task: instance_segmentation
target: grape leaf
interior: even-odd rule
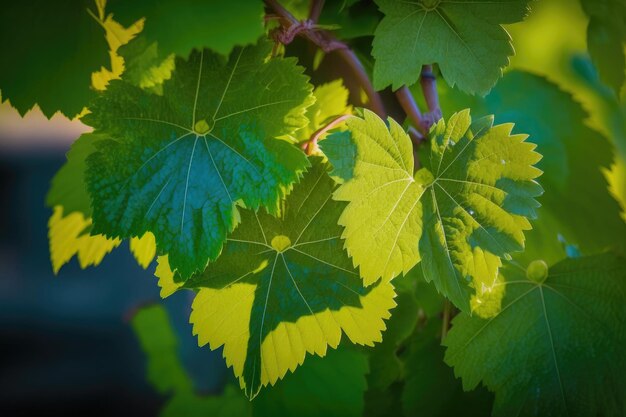
[[[87,182],[93,205],[94,232],[113,237],[141,236],[148,230],[155,235],[158,253],[168,253],[170,266],[185,279],[196,271],[204,269],[208,261],[218,256],[226,236],[239,222],[238,204],[254,209],[264,205],[271,213],[279,212],[279,202],[308,163],[304,154],[289,142],[275,138],[291,135],[308,122],[303,113],[312,102],[311,87],[293,59],[267,59],[272,44],[261,42],[257,46],[236,49],[227,61],[210,51],[194,52],[188,61],[177,59],[175,73],[163,85],[163,97],[149,93],[122,81],[112,81],[106,91],[91,106],[92,113],[85,116],[84,121],[110,139],[97,144],[98,151],[87,158]]]
[[[138,35],[143,29],[143,20],[138,21],[126,28],[113,19],[113,15],[106,12],[105,8],[106,4],[106,0],[96,0],[97,11],[97,15],[94,16],[105,31],[105,35],[108,46],[111,63],[111,69],[104,67],[91,75],[92,87],[97,90],[105,90],[108,82],[114,79],[119,79],[125,68],[125,61],[123,57],[118,54],[119,47],[125,45]]]
[[[164,307],[158,304],[142,308],[133,316],[131,324],[147,357],[147,379],[161,394],[172,393],[179,391],[190,391],[193,384],[178,357],[176,350],[178,342],[177,338],[166,311]]]
[[[515,53],[508,34],[501,25],[521,21],[529,11],[528,0],[497,0],[488,2],[477,0],[451,1],[429,0],[406,1],[388,0],[375,0],[385,16],[375,31],[372,54],[375,58],[374,73],[374,86],[380,90],[391,84],[394,91],[404,85],[416,83],[423,65],[437,63],[446,81],[451,85],[458,85],[464,92],[486,94],[502,74],[502,69],[509,64],[509,57]]]
[[[106,135],[88,133],[80,136],[71,146],[66,155],[67,162],[60,168],[52,179],[50,188],[46,197],[46,205],[49,207],[62,206],[65,213],[80,212],[87,218],[91,217],[91,213],[90,198],[85,183],[86,158],[96,151],[96,143],[106,139]]]
[[[316,100],[314,104],[307,109],[306,115],[309,120],[309,124],[305,127],[297,131],[296,140],[300,141],[309,140],[312,135],[319,129],[323,127],[335,117],[352,113],[352,106],[348,105],[349,92],[340,79],[328,83],[317,86],[313,92]],[[325,135],[319,138],[323,139]]]
[[[390,317],[389,309],[395,306],[393,286],[389,283],[364,288],[358,273],[341,247],[339,236],[342,230],[336,223],[344,205],[331,199],[334,183],[320,162],[315,160],[313,166],[286,199],[280,219],[262,212],[241,211],[242,223],[228,239],[221,256],[202,273],[194,276],[185,283],[185,287],[200,288],[192,306],[191,323],[201,345],[209,344],[212,350],[224,345],[223,354],[249,397],[255,397],[262,386],[274,383],[303,362],[307,352],[324,357],[328,347],[337,348],[343,331],[353,343],[368,345],[381,341],[381,332],[385,327],[384,320]]]
[[[473,389],[481,382],[496,394],[493,415],[619,415],[623,412],[624,392],[626,324],[626,262],[610,253],[596,256],[565,260],[553,266],[543,282],[540,274],[528,273],[528,279],[523,271],[512,266],[503,270],[507,285],[503,309],[499,315],[487,320],[462,314],[454,318],[452,328],[444,342],[447,347],[445,361],[455,369],[455,375],[462,377],[464,389]]]
[[[154,235],[150,232],[146,232],[142,237],[138,238],[135,237],[130,240],[130,249],[139,265],[145,269],[149,266],[155,257],[156,253],[156,245]]]
[[[56,274],[64,264],[70,261],[73,256],[77,255],[81,268],[99,265],[105,256],[122,243],[120,239],[110,239],[100,234],[91,235],[92,223],[90,202],[85,183],[86,158],[96,150],[95,144],[101,140],[107,139],[105,135],[91,134],[83,134],[72,145],[66,156],[68,160],[55,175],[51,183],[51,187],[46,198],[46,205],[54,210],[48,222],[48,230],[50,254],[53,270]],[[156,249],[154,242],[154,237],[151,233],[147,233],[141,239],[133,237],[130,243],[131,250],[140,266],[146,269],[154,257]]]
[[[99,265],[105,256],[122,242],[118,239],[109,239],[101,235],[90,235],[91,219],[85,218],[81,212],[64,213],[63,206],[55,206],[53,213],[48,222],[48,232],[50,256],[54,273],[57,274],[63,265],[70,261],[72,257],[77,256],[81,268]]]
[[[139,35],[133,42],[121,49],[120,53],[124,60],[125,68],[123,79],[128,82],[145,90],[151,91],[157,94],[162,94],[162,83],[166,80],[170,79],[175,66],[175,55],[162,56],[156,42],[150,43],[146,40],[145,36]]]
[[[175,281],[175,273],[169,265],[168,258],[167,254],[157,257],[157,266],[154,274],[158,281],[158,285],[161,289],[160,294],[161,298],[166,298],[171,295],[175,292],[182,287],[183,283]]]
[[[425,417],[452,416],[484,417],[489,415],[493,404],[493,395],[481,386],[470,392],[464,391],[460,380],[455,377],[452,369],[444,363],[444,349],[440,344],[442,323],[440,318],[432,318],[413,337],[405,360],[406,378],[401,398],[404,415]]]
[[[403,416],[400,397],[401,398],[402,385],[399,381],[391,385],[391,387],[386,390],[372,389],[368,389],[365,394],[365,408],[363,416],[366,417],[378,417],[399,416]]]
[[[319,148],[332,166],[331,177],[338,183],[342,183],[352,178],[353,174],[356,157],[356,147],[353,142],[349,131],[339,131],[328,135],[324,140],[319,143]]]
[[[132,326],[144,352],[147,358],[147,378],[157,391],[163,394],[171,394],[170,398],[160,413],[161,417],[200,416],[223,417],[242,417],[251,415],[250,404],[234,386],[227,385],[220,396],[205,396],[199,395],[194,392],[192,381],[178,356],[177,351],[178,340],[170,322],[167,312],[163,306],[157,305],[153,305],[143,308],[136,313],[132,319]]]
[[[406,273],[421,259],[424,276],[427,281],[434,281],[439,291],[465,311],[469,310],[471,296],[491,291],[496,280],[501,257],[508,257],[509,252],[523,250],[524,230],[531,229],[527,217],[534,217],[538,203],[533,199],[543,191],[534,180],[542,172],[533,166],[542,156],[533,151],[535,145],[525,142],[526,135],[510,135],[512,124],[492,126],[492,118],[483,118],[472,123],[469,110],[454,114],[447,123],[442,120],[433,128],[430,155],[427,166],[413,174],[414,164],[411,142],[408,136],[396,122],[389,118],[389,128],[374,114],[366,110],[364,119],[352,117],[347,124],[357,148],[357,156],[353,178],[343,184],[334,194],[335,199],[349,202],[339,221],[345,227],[342,237],[355,265],[359,266],[365,284],[369,285],[379,279],[390,280],[401,272]]]
[[[396,289],[397,295],[396,299],[397,307],[392,310],[392,316],[387,324],[387,329],[383,335],[383,341],[379,344],[369,354],[370,372],[367,377],[368,383],[368,388],[373,389],[385,390],[394,382],[400,380],[404,375],[404,365],[398,355],[399,349],[403,346],[405,341],[411,336],[415,328],[418,316],[418,304],[412,291],[403,291]]]
[[[587,46],[592,60],[598,71],[603,82],[612,87],[618,97],[625,79],[626,59],[625,53],[626,41],[626,7],[621,0],[582,0],[581,3],[586,14],[590,17],[587,29]]]
[[[263,2],[259,0],[240,0],[233,2],[218,0],[203,1],[191,0],[132,0],[111,0],[109,8],[119,22],[128,25],[145,16],[145,25],[142,35],[148,44],[157,43],[159,50],[163,57],[173,54],[187,58],[192,49],[209,48],[223,55],[229,54],[236,45],[242,46],[253,43],[264,33],[263,22]]]
[[[527,234],[528,249],[519,256],[527,262],[540,257],[552,264],[565,257],[562,245],[556,237],[561,234],[568,242],[577,245],[583,254],[594,254],[612,246],[622,251],[626,249],[626,225],[620,217],[620,206],[609,193],[607,181],[601,170],[610,168],[613,158],[611,146],[601,134],[586,126],[584,122],[588,115],[570,94],[563,92],[559,87],[542,77],[523,72],[514,71],[507,74],[486,98],[487,111],[496,113],[498,121],[515,122],[515,129],[529,134],[544,158],[537,165],[543,170],[542,183],[546,191],[541,200],[542,206],[538,211],[538,218],[534,223],[534,230]],[[559,110],[547,112],[546,108]],[[541,102],[543,106],[537,106],[537,102]]]
[[[320,15],[319,24],[334,27],[333,33],[340,39],[352,39],[360,37],[372,36],[381,18],[381,15],[373,2],[352,1],[339,1],[327,2]]]
[[[261,392],[252,404],[252,416],[257,417],[295,416],[304,417],[358,417],[362,416],[364,405],[363,395],[367,385],[365,375],[368,369],[367,357],[362,353],[344,348],[329,351],[324,358],[313,357],[306,361],[297,372],[286,376],[271,389]]]
[[[91,0],[76,0],[61,2],[53,2],[42,0],[24,2],[8,2],[4,4],[0,25],[0,54],[3,58],[3,63],[0,67],[0,87],[3,99],[8,99],[22,116],[37,103],[46,117],[50,117],[58,110],[70,118],[78,115],[96,92],[90,88],[92,72],[111,64],[104,30],[94,17],[95,2]]]

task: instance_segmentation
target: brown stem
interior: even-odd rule
[[[310,9],[309,14],[309,18],[312,22],[316,24],[318,21],[322,11],[325,1],[323,0],[312,0]]]
[[[420,81],[421,86],[429,111],[428,121],[430,125],[437,122],[442,117],[436,85],[436,78],[432,70],[432,65],[424,65],[421,72]]]
[[[369,98],[369,103],[372,110],[380,117],[384,119],[387,115],[381,98],[377,91],[374,88],[364,67],[361,62],[353,51],[346,47],[347,48],[337,50],[337,52],[340,56],[352,69],[365,92]]]
[[[347,120],[352,115],[342,115],[335,118],[325,126],[319,129],[312,134],[310,139],[302,144],[302,148],[306,153],[307,155],[311,155],[317,148],[317,144],[320,137],[330,130],[338,126]]]
[[[311,30],[302,30],[297,34],[303,36],[326,52],[337,51],[353,71],[369,98],[369,105],[373,111],[377,113],[380,117],[385,118],[386,114],[382,101],[378,93],[374,88],[362,64],[354,52],[343,43],[334,38],[329,32],[315,29]],[[293,26],[302,24],[295,17],[276,0],[264,0],[267,6],[273,10],[279,17],[284,28],[288,29]]]
[[[424,122],[424,119],[408,87],[404,86],[395,92],[396,97],[401,106],[414,127],[420,132],[422,136],[426,136],[428,132]]]

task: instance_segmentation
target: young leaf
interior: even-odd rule
[[[343,331],[352,343],[368,345],[381,341],[386,319],[390,316],[389,310],[395,305],[393,286],[387,282],[365,289],[358,273],[341,247],[340,228],[336,223],[344,205],[331,199],[334,183],[318,160],[286,199],[280,219],[261,212],[241,211],[242,223],[228,239],[221,256],[202,273],[192,277],[184,286],[200,289],[192,305],[191,323],[201,345],[209,344],[212,350],[224,345],[223,353],[248,396],[255,397],[262,386],[274,383],[303,362],[307,353],[325,356],[328,347],[337,348]]]
[[[465,92],[484,94],[490,90],[502,74],[502,69],[509,64],[509,58],[514,52],[508,33],[501,25],[521,21],[529,11],[528,0],[462,1],[419,0],[414,2],[393,0],[375,0],[385,16],[377,28],[374,37],[372,54],[375,58],[374,73],[374,86],[380,90],[391,84],[394,91],[404,85],[410,85],[416,82],[423,65],[437,63],[443,76],[450,85],[457,85]]]
[[[236,49],[227,61],[210,51],[194,52],[188,61],[177,59],[175,73],[163,85],[163,96],[154,95],[121,81],[112,81],[107,90],[91,107],[92,112],[83,119],[109,140],[97,143],[98,151],[88,158],[87,181],[93,204],[94,232],[113,237],[141,236],[148,230],[155,235],[158,253],[168,253],[170,266],[185,279],[195,272],[204,269],[208,261],[218,256],[226,236],[239,222],[238,204],[255,210],[262,205],[275,215],[279,210],[279,202],[309,163],[300,149],[277,137],[286,137],[307,124],[304,112],[312,102],[311,87],[293,59],[267,59],[272,44],[261,42],[257,46]]]
[[[309,140],[312,135],[319,129],[323,127],[335,117],[352,113],[352,106],[348,105],[349,92],[340,79],[335,81],[317,86],[313,92],[315,99],[315,103],[307,109],[306,115],[309,120],[309,124],[305,127],[297,131],[297,141]]]
[[[79,114],[95,93],[90,87],[92,73],[111,63],[105,38],[105,32],[94,17],[95,4],[94,0],[76,0],[60,2],[54,2],[43,0],[8,2],[4,4],[0,20],[0,55],[4,61],[0,68],[0,90],[2,90],[2,100],[9,100],[22,116],[37,103],[46,117],[50,117],[59,110],[70,119]]]
[[[389,129],[379,117],[366,110],[364,119],[353,117],[347,123],[357,148],[354,176],[335,192],[335,199],[349,202],[340,219],[340,224],[345,227],[342,237],[355,265],[359,266],[365,284],[369,285],[381,277],[387,281],[402,272],[406,274],[421,259],[426,281],[434,281],[438,289],[461,309],[469,311],[471,297],[489,291],[495,283],[500,260],[511,252],[523,249],[524,231],[531,228],[526,217],[534,217],[537,204],[534,198],[542,193],[542,189],[534,180],[542,172],[532,166],[542,157],[533,151],[535,145],[525,142],[526,135],[510,135],[512,124],[492,126],[492,118],[480,119],[472,123],[468,109],[453,115],[447,123],[442,120],[433,128],[429,164],[415,173],[411,142],[408,136],[396,122],[389,119]]]
[[[455,369],[455,375],[462,377],[464,389],[473,389],[481,382],[496,394],[493,415],[566,415],[579,416],[602,415],[619,415],[623,412],[625,363],[626,324],[626,261],[610,254],[565,260],[553,266],[547,274],[508,268],[502,270],[508,284],[501,314],[487,320],[462,314],[453,319],[453,326],[444,342],[447,347],[445,361]]]
[[[192,49],[208,48],[225,55],[229,54],[235,46],[241,46],[253,43],[264,33],[263,22],[263,2],[259,0],[217,1],[216,0],[203,2],[192,0],[112,0],[109,8],[119,22],[128,25],[145,16],[145,25],[142,35],[148,44],[157,43],[163,57],[173,54],[187,58]]]

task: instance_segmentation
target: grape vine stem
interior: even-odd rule
[[[278,16],[284,29],[290,33],[295,33],[306,38],[327,53],[334,52],[340,56],[352,70],[357,79],[363,88],[369,99],[369,107],[382,118],[386,118],[386,112],[381,97],[374,88],[362,64],[356,55],[345,43],[341,42],[335,38],[327,31],[321,30],[313,26],[314,18],[304,22],[299,21],[276,0],[264,0],[266,5]],[[324,1],[315,1],[311,8],[311,18],[319,17]],[[290,28],[298,28],[306,23],[310,28],[302,30],[295,30]]]
[[[345,115],[338,116],[326,125],[319,129],[313,133],[310,139],[302,144],[302,149],[309,155],[313,154],[317,148],[317,145],[319,138],[330,130],[338,126],[346,121],[351,115],[347,114]]]

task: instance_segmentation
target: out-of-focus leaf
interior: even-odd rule
[[[263,391],[252,403],[252,416],[257,417],[295,416],[304,417],[362,417],[364,406],[364,392],[367,386],[365,375],[368,369],[367,357],[363,354],[346,348],[341,348],[337,350],[331,350],[324,358],[313,357],[306,361],[297,372],[286,376],[271,389]]]
[[[104,31],[98,22],[96,15],[96,4],[94,0],[75,0],[59,2],[43,0],[4,2],[0,22],[0,54],[3,62],[0,66],[0,88],[3,100],[9,100],[22,116],[37,103],[46,117],[50,117],[59,110],[70,119],[78,115],[95,95],[95,91],[91,88],[91,75],[102,67],[109,67],[111,63]]]

